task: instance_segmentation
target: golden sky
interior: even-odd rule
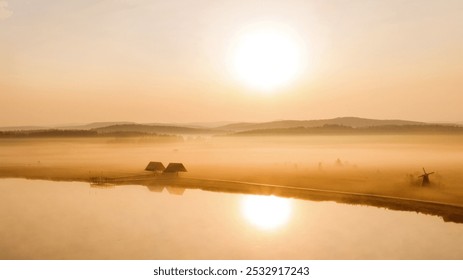
[[[0,126],[64,124],[102,121],[171,122],[222,121],[269,121],[279,119],[314,119],[347,116],[387,119],[405,119],[423,121],[463,121],[463,1],[401,0],[376,1],[370,0],[311,0],[260,1],[254,0],[150,0],[28,0],[0,0]],[[297,46],[297,50],[285,49],[287,54],[297,52],[298,71],[284,85],[264,90],[250,86],[239,79],[233,69],[237,48],[249,30],[257,26],[268,30],[277,29]],[[283,67],[281,73],[293,73]]]

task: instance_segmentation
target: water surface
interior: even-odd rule
[[[314,202],[305,200],[211,192],[167,186],[163,187],[121,186],[110,188],[96,188],[80,182],[58,182],[20,179],[1,179],[0,184],[0,259],[463,259],[463,224],[445,223],[441,218],[411,212],[393,211],[375,207],[346,205],[332,202]]]

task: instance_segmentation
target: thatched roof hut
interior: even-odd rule
[[[161,172],[165,170],[166,169],[162,163],[160,162],[155,162],[151,161],[146,167],[145,169],[146,171]]]
[[[168,165],[163,172],[164,173],[177,173],[178,175],[178,172],[188,172],[182,163],[169,163]]]

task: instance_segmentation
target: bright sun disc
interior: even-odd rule
[[[268,91],[287,84],[296,77],[301,67],[301,47],[296,37],[292,32],[283,28],[269,27],[258,27],[245,30],[238,40],[233,52],[232,65],[232,69],[238,80],[253,88],[261,90]]]
[[[244,197],[242,203],[242,210],[245,218],[252,224],[260,228],[265,229],[273,229],[277,227],[282,225],[288,221],[291,211],[291,204],[289,199],[281,198],[273,196],[267,196],[249,195]]]

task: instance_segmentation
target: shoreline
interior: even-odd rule
[[[444,222],[463,223],[463,204],[458,204],[441,201],[426,200],[407,197],[403,197],[370,193],[364,193],[334,190],[325,188],[301,187],[297,186],[228,180],[204,178],[183,177],[175,177],[159,175],[155,176],[149,173],[130,173],[118,171],[106,172],[106,177],[94,177],[76,176],[58,176],[54,177],[34,175],[36,176],[5,174],[5,169],[0,169],[0,178],[17,178],[35,180],[60,181],[73,182],[82,182],[89,183],[90,187],[100,187],[100,188],[121,186],[126,185],[137,185],[147,187],[149,191],[158,192],[162,191],[166,186],[182,189],[196,189],[213,192],[233,193],[259,195],[271,195],[288,198],[307,200],[317,202],[333,202],[352,205],[363,205],[397,211],[405,211],[437,216],[443,219]],[[99,180],[94,178],[105,178],[105,180]]]

